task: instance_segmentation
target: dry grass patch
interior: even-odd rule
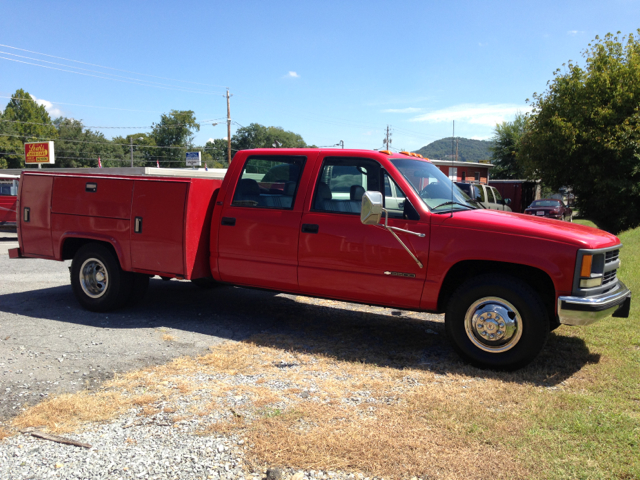
[[[45,401],[28,409],[13,420],[14,426],[18,428],[35,427],[43,427],[52,432],[59,433],[73,431],[83,424],[89,422],[96,422],[108,420],[124,412],[131,407],[131,400],[119,392],[111,391],[109,392],[100,392],[93,394],[86,392],[82,392],[74,394],[65,394]]]
[[[0,441],[1,441],[5,438],[6,438],[10,436],[9,432],[5,429],[1,427],[0,428]]]
[[[163,334],[162,339],[164,341],[165,341],[169,342],[177,340],[175,339],[177,338],[173,335],[169,334]]]

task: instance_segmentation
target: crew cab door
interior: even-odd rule
[[[297,291],[298,242],[305,188],[310,175],[305,167],[312,160],[304,156],[275,155],[253,155],[247,157],[234,190],[226,195],[218,232],[218,268],[221,279],[229,283],[288,291]]]
[[[300,289],[303,293],[368,303],[390,305],[407,308],[418,308],[425,279],[429,237],[427,224],[414,220],[405,220],[399,207],[410,201],[405,198],[392,197],[386,206],[391,210],[389,225],[427,234],[424,238],[400,234],[401,238],[426,266],[422,270],[391,234],[381,227],[363,225],[360,220],[361,198],[366,189],[385,192],[384,184],[390,181],[392,186],[388,191],[405,196],[390,176],[385,182],[385,173],[379,163],[373,159],[353,157],[340,157],[327,153],[319,164],[316,182],[303,214],[300,237],[298,274]]]

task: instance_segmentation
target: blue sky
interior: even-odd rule
[[[195,139],[200,146],[210,138],[226,138],[224,87],[230,88],[233,130],[254,122],[300,133],[307,143],[325,147],[343,140],[346,148],[381,149],[386,125],[392,126],[394,148],[415,150],[435,140],[449,136],[455,119],[457,137],[490,138],[497,121],[512,120],[516,111],[527,111],[526,99],[544,90],[554,70],[569,60],[581,61],[581,53],[595,36],[610,32],[635,33],[640,26],[640,0],[522,1],[280,1],[207,1],[105,2],[0,0],[0,110],[14,91],[21,87],[46,104],[53,117],[61,115],[82,120],[86,126],[132,127],[149,126],[172,109],[194,111],[202,126]],[[100,129],[108,137],[131,134],[142,129]],[[14,60],[53,67],[43,68]],[[68,73],[54,68],[84,73]]]

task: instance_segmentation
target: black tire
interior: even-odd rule
[[[216,287],[220,285],[217,281],[210,277],[204,277],[206,278],[202,278],[192,279],[191,282],[195,285],[200,288],[207,289],[211,289]]]
[[[130,295],[127,301],[127,305],[133,306],[141,302],[145,295],[148,289],[150,276],[145,274],[137,273],[133,273],[133,280]]]
[[[121,307],[129,298],[133,284],[133,274],[122,270],[116,256],[111,249],[100,243],[89,243],[81,247],[73,258],[71,269],[71,282],[74,293],[78,301],[85,309],[96,312],[107,312]]]
[[[529,285],[518,279],[507,275],[489,274],[472,278],[459,287],[449,300],[445,318],[445,327],[448,337],[457,353],[467,362],[481,368],[500,370],[515,370],[526,366],[540,353],[546,342],[550,329],[548,314],[538,294]]]

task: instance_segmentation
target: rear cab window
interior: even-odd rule
[[[279,156],[265,155],[263,156],[253,156],[248,158],[243,168],[240,178],[236,187],[231,205],[242,207],[282,209],[292,209],[295,201],[302,173],[306,160],[305,156]]]

